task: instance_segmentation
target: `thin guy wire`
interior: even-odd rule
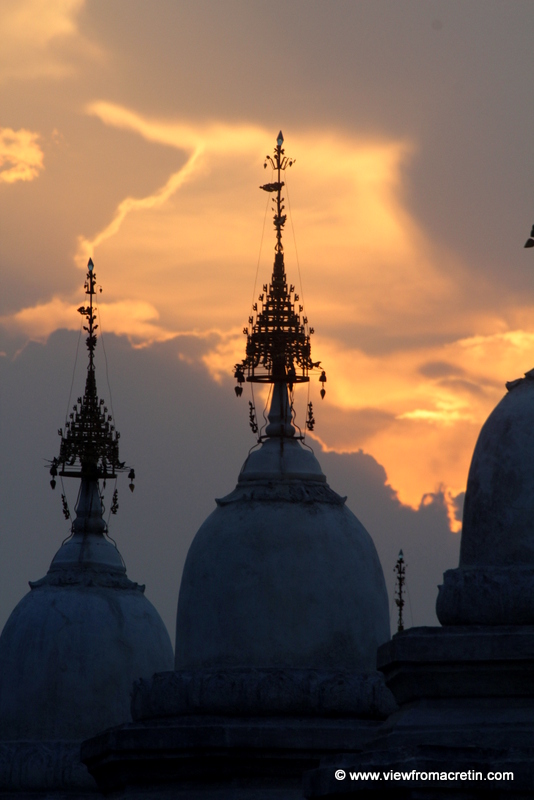
[[[288,183],[286,174],[286,178],[285,185],[287,197],[289,217],[290,219],[296,258],[299,277],[300,286],[300,290],[302,297],[302,304],[305,308],[303,285],[301,274],[298,252],[295,233],[291,208]]]
[[[83,323],[83,321],[80,322],[79,334],[77,344],[74,364],[71,383],[66,413],[65,414],[65,423],[67,422],[70,409],[70,407],[74,382],[77,363],[78,358],[79,346],[81,338]]]
[[[108,388],[109,396],[109,401],[111,412],[113,419],[113,424],[116,426],[115,414],[114,413],[113,405],[111,388],[109,378],[108,367],[108,363],[104,339],[103,332],[100,309],[96,308],[100,327],[100,336],[102,343],[102,347],[104,356],[105,364],[106,380]]]
[[[262,231],[259,251],[253,291],[252,295],[251,306],[251,310],[254,304],[256,295],[257,280],[261,258],[264,237],[266,220],[267,213],[269,202],[271,199],[270,193],[267,193],[267,200],[265,208]],[[273,170],[271,170],[271,179],[273,175]]]

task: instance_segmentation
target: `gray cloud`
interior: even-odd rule
[[[89,236],[108,222],[115,206],[127,195],[142,196],[156,189],[181,163],[181,153],[105,126],[84,113],[85,104],[103,98],[164,119],[242,121],[283,128],[289,141],[293,130],[325,128],[362,137],[410,139],[415,149],[404,167],[401,197],[435,248],[450,255],[448,268],[460,295],[443,313],[450,321],[451,337],[463,338],[479,331],[466,328],[465,310],[484,311],[515,326],[514,308],[534,302],[531,253],[521,249],[532,223],[532,135],[531,70],[534,6],[520,0],[512,4],[451,0],[393,2],[389,0],[283,1],[235,0],[161,0],[156,6],[141,0],[91,0],[78,20],[84,39],[98,43],[104,56],[75,63],[76,47],[68,52],[76,71],[69,78],[9,83],[1,86],[3,124],[42,132],[45,170],[31,184],[0,187],[2,230],[3,314],[79,288],[80,274],[71,266],[78,234]],[[234,400],[230,382],[216,387],[202,369],[177,359],[177,351],[197,359],[204,342],[179,340],[134,352],[124,340],[109,338],[114,401],[125,457],[135,465],[140,479],[133,497],[122,486],[120,514],[112,531],[128,564],[131,577],[143,581],[172,630],[182,562],[196,528],[213,507],[213,498],[230,490],[251,443],[245,405]],[[11,357],[1,359],[2,524],[4,532],[0,587],[4,619],[29,580],[42,576],[66,532],[58,497],[50,492],[43,460],[56,454],[77,336],[59,332],[44,346],[13,338],[0,347]],[[458,537],[448,533],[443,496],[436,491],[417,512],[399,503],[382,467],[368,455],[324,453],[319,457],[334,489],[349,495],[349,504],[375,537],[389,580],[399,546],[405,550],[416,625],[432,619],[435,589],[443,569],[456,564]],[[418,332],[346,324],[346,343],[375,355],[447,342],[448,334],[422,324]],[[362,436],[389,424],[389,416],[368,408],[352,417]],[[437,379],[466,377],[430,361],[419,371]],[[416,297],[412,315],[425,315]],[[99,373],[101,395],[106,396],[102,368]],[[477,391],[470,382],[457,383],[467,391]],[[55,127],[63,138],[52,140]]]
[[[461,367],[444,361],[431,361],[433,362],[428,362],[420,366],[418,371],[422,376],[433,378],[438,378],[461,375],[465,372]]]
[[[233,490],[241,465],[254,441],[247,424],[247,405],[234,397],[231,379],[216,387],[202,368],[179,360],[176,340],[135,351],[124,339],[109,335],[105,339],[116,424],[121,434],[121,457],[135,466],[137,477],[135,494],[131,495],[124,480],[119,482],[119,515],[111,520],[110,533],[117,542],[132,579],[147,584],[147,596],[155,603],[172,635],[182,566],[191,540],[202,522],[215,506],[214,499]],[[63,423],[71,380],[77,339],[76,333],[60,331],[52,335],[46,345],[30,343],[14,358],[0,358],[2,388],[1,407],[2,555],[0,561],[1,625],[27,589],[27,581],[41,578],[69,529],[62,518],[59,491],[51,492],[45,462],[58,453],[59,441],[57,430]],[[402,505],[388,483],[384,468],[363,451],[348,455],[321,453],[318,447],[314,448],[333,489],[348,496],[348,504],[371,533],[377,545],[390,591],[393,566],[399,549],[403,546],[407,560],[413,624],[432,624],[437,581],[444,569],[456,565],[459,538],[449,532],[443,498],[437,494],[417,511]],[[101,346],[98,351],[97,377],[100,396],[109,401],[110,393],[105,378],[105,365]],[[84,385],[85,356],[81,346],[74,382],[74,401]],[[77,481],[65,481],[71,507],[75,504]],[[12,350],[8,341],[4,350]]]
[[[376,136],[409,137],[418,149],[407,170],[407,201],[434,241],[462,255],[469,264],[478,288],[471,302],[492,294],[495,282],[510,292],[531,291],[531,280],[521,266],[521,247],[531,221],[531,178],[526,165],[530,163],[534,111],[527,99],[531,93],[531,32],[534,12],[529,2],[506,4],[437,0],[426,5],[412,0],[400,4],[386,0],[326,4],[316,0],[273,1],[267,10],[263,1],[159,2],[158,12],[141,0],[118,0],[112,4],[90,3],[81,19],[81,30],[114,54],[111,69],[93,69],[86,89],[154,114],[255,121],[288,129],[312,125]]]

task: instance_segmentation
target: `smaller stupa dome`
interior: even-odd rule
[[[80,478],[80,487],[70,537],[58,550],[45,577],[31,585],[31,590],[14,609],[0,637],[0,739],[5,742],[79,740],[130,719],[130,696],[134,680],[173,667],[173,653],[168,633],[157,611],[144,596],[144,587],[130,581],[118,549],[107,537],[99,481],[114,480],[117,473],[127,469],[119,459],[118,436],[107,408],[97,395],[94,362],[96,338],[95,311],[93,304],[96,277],[90,260],[85,287],[89,306],[78,309],[87,322],[89,361],[84,396],[79,398],[61,436],[60,456],[51,462],[52,489],[56,484],[56,476]],[[111,511],[117,511],[117,496],[115,491]],[[64,514],[71,517],[63,494]],[[130,487],[133,488],[134,471],[130,469]]]
[[[445,573],[437,604],[438,617],[443,624],[534,624],[534,369],[523,378],[507,383],[508,392],[492,412],[482,428],[474,451],[469,473],[464,506],[463,525],[459,568]]]
[[[18,604],[8,619],[0,638],[0,740],[79,740],[130,719],[130,694],[135,680],[173,667],[173,653],[168,633],[157,611],[143,594],[144,588],[128,579],[119,552],[101,533],[76,534],[57,552],[46,577],[30,585],[32,589]]]

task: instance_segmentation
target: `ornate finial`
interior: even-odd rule
[[[281,197],[281,190],[285,184],[281,179],[281,174],[288,166],[291,167],[295,163],[295,159],[291,159],[285,156],[285,152],[282,146],[284,140],[282,132],[280,131],[277,138],[277,145],[274,149],[274,157],[267,155],[264,165],[265,169],[269,163],[273,170],[277,171],[277,181],[274,183],[268,183],[259,187],[265,191],[277,193],[276,202],[274,221],[277,239],[275,247],[275,253],[283,253],[282,238],[282,230],[288,216],[282,213],[285,208],[282,203],[284,198]]]
[[[404,596],[405,570],[404,558],[402,549],[400,550],[394,571],[396,574],[396,586],[395,591],[396,597],[395,601],[398,608],[398,621],[397,632],[400,632],[404,630],[403,614],[404,603],[405,605]]]
[[[263,292],[259,295],[260,311],[256,302],[253,307],[254,316],[249,317],[249,327],[245,327],[243,332],[247,337],[246,358],[235,366],[234,376],[239,384],[235,388],[237,397],[242,394],[243,382],[285,384],[292,390],[294,383],[309,382],[309,371],[320,366],[320,362],[312,362],[311,356],[310,337],[314,332],[313,328],[309,328],[307,316],[300,317],[303,310],[294,286],[287,284],[284,261],[282,234],[286,219],[283,202],[281,174],[296,161],[287,157],[282,147],[284,140],[280,130],[273,156],[266,156],[264,167],[270,164],[277,174],[276,182],[265,184],[259,188],[274,194],[274,227],[276,232],[275,255],[271,283],[263,285]],[[319,379],[322,383],[321,398],[325,395],[324,384],[326,378],[324,370]],[[309,429],[313,428],[313,414],[308,414]]]
[[[88,260],[88,270],[84,287],[89,299],[88,305],[79,307],[78,312],[87,320],[84,329],[87,333],[88,365],[84,396],[79,397],[65,424],[65,430],[59,429],[61,440],[59,457],[53,459],[50,470],[52,488],[55,488],[57,475],[64,477],[77,477],[91,481],[111,479],[128,468],[119,458],[119,432],[115,430],[112,417],[103,399],[98,398],[95,373],[94,356],[97,341],[96,308],[93,304],[96,284],[96,276],[92,259]],[[115,494],[111,509],[114,514],[118,507],[117,499]],[[134,473],[130,470],[130,487],[132,490]],[[64,512],[67,518],[68,509],[63,495]]]

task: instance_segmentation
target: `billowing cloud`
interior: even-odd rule
[[[97,311],[99,325],[106,331],[128,336],[133,344],[147,344],[174,338],[178,333],[166,330],[158,324],[159,313],[151,303],[141,301],[131,302],[122,301],[108,304],[98,304]],[[55,297],[51,301],[24,309],[10,316],[0,318],[0,323],[13,332],[23,331],[35,341],[45,341],[52,332],[61,328],[77,330],[80,326],[80,319],[76,312],[76,306],[60,298]]]
[[[472,451],[482,423],[505,392],[506,381],[522,376],[534,359],[534,332],[522,330],[463,338],[438,346],[429,346],[377,356],[368,355],[358,350],[340,351],[335,342],[322,342],[321,347],[334,376],[327,384],[327,398],[339,411],[333,414],[320,404],[315,415],[318,423],[316,435],[327,449],[350,452],[364,445],[386,468],[390,483],[398,490],[400,498],[414,507],[420,502],[422,486],[427,485],[431,491],[440,491],[451,500],[464,490]],[[389,414],[375,430],[362,428],[357,423],[357,414],[366,410],[371,402],[377,414]]]
[[[31,79],[45,77],[59,78],[71,71],[69,61],[61,57],[58,46],[78,34],[77,17],[86,0],[3,0],[0,9],[0,79],[13,78]],[[77,46],[87,49],[89,45],[80,39]]]
[[[489,335],[496,318],[466,309],[462,295],[462,265],[452,253],[431,243],[404,203],[403,173],[416,145],[405,140],[365,139],[323,131],[294,131],[285,152],[299,155],[297,165],[285,173],[285,195],[290,218],[284,236],[288,277],[298,285],[302,270],[309,318],[318,332],[313,342],[313,354],[328,371],[327,401],[321,405],[315,377],[309,394],[316,407],[316,437],[325,449],[351,453],[364,447],[382,463],[401,501],[417,509],[424,493],[440,493],[455,528],[454,500],[464,489],[470,455],[481,423],[499,397],[506,370],[525,359],[533,337],[522,329]],[[89,256],[114,268],[106,271],[107,329],[127,334],[137,346],[192,332],[199,337],[217,331],[209,347],[197,354],[214,379],[223,383],[243,356],[244,338],[238,323],[248,317],[258,239],[266,241],[258,259],[255,294],[271,273],[273,237],[267,196],[250,202],[262,179],[261,160],[273,135],[260,127],[243,124],[199,123],[151,118],[115,103],[93,102],[86,111],[108,126],[160,146],[171,147],[182,153],[182,164],[160,187],[144,197],[124,197],[105,226],[92,235],[79,237],[76,262],[83,269]],[[22,310],[8,322],[32,335],[52,329],[73,305],[58,300]],[[386,352],[367,352],[358,340],[358,332],[368,326],[394,328],[413,338],[410,346],[400,341]],[[465,330],[483,331],[474,337],[459,336]],[[426,342],[430,330],[442,340]],[[454,316],[445,312],[448,306],[457,308]],[[260,391],[257,403],[266,402]]]
[[[416,572],[428,582],[416,605],[430,610],[441,571],[457,562],[457,541],[446,525],[457,528],[469,462],[481,424],[505,391],[504,384],[532,367],[534,324],[533,251],[521,249],[532,224],[532,127],[531,80],[533,4],[521,3],[337,3],[274,0],[273,14],[283,22],[272,38],[263,4],[129,0],[4,0],[0,5],[0,88],[3,130],[32,132],[33,140],[10,142],[2,157],[4,203],[2,237],[2,323],[9,329],[0,366],[19,353],[2,388],[7,489],[6,530],[25,530],[32,539],[11,537],[18,550],[5,559],[3,586],[16,577],[20,594],[47,569],[56,541],[58,515],[34,517],[33,508],[47,509],[47,481],[39,459],[57,452],[54,420],[64,407],[77,335],[53,330],[78,327],[87,257],[93,255],[103,288],[98,331],[123,333],[115,368],[110,345],[110,380],[124,367],[125,453],[142,472],[122,542],[139,541],[138,559],[124,551],[132,576],[156,588],[172,626],[181,564],[191,536],[213,505],[213,497],[228,491],[253,438],[247,428],[247,396],[237,400],[232,391],[232,365],[244,356],[243,326],[272,266],[272,223],[268,196],[256,187],[271,178],[261,167],[281,125],[288,154],[298,161],[285,175],[288,218],[284,239],[288,280],[297,285],[314,329],[313,355],[327,370],[326,399],[321,402],[317,377],[294,392],[298,421],[302,425],[309,387],[325,473],[373,533],[382,532],[381,556],[388,577],[400,546],[404,547],[412,591]],[[447,542],[447,553],[429,571],[429,558]],[[42,560],[34,570],[27,558],[41,548]],[[62,135],[52,148],[49,133],[56,128]],[[163,532],[146,545],[146,530]],[[179,527],[168,525],[178,507]],[[265,398],[256,392],[258,412]]]
[[[150,268],[151,293],[163,316],[191,328],[190,314],[193,308],[201,325],[204,312],[198,301],[198,279],[204,280],[204,311],[220,325],[232,325],[246,314],[247,274],[251,277],[265,208],[263,200],[250,203],[261,176],[261,159],[274,135],[256,126],[218,123],[198,124],[151,119],[114,103],[94,102],[86,109],[107,125],[136,133],[151,142],[173,147],[187,154],[186,163],[149,197],[124,199],[109,224],[94,236],[80,238],[78,261],[83,267],[88,255],[111,257],[116,264],[120,257],[131,271],[157,256]],[[418,297],[418,308],[431,308],[453,296],[453,285],[446,268],[441,270],[431,246],[402,203],[402,170],[414,147],[407,142],[353,138],[325,131],[303,131],[293,133],[288,154],[299,153],[298,181],[286,170],[286,199],[289,210],[298,210],[298,254],[306,267],[305,284],[320,286],[320,299],[314,303],[315,318],[336,318],[337,325],[374,324],[400,314],[415,329],[421,326],[422,312],[414,309],[414,291]],[[289,224],[285,239],[291,278],[297,283],[297,246]],[[264,250],[259,277],[262,283],[270,273],[270,244]],[[220,301],[228,287],[236,288],[229,300]],[[190,264],[197,264],[193,282],[187,270]],[[273,237],[266,232],[266,243]]]
[[[39,144],[39,134],[24,129],[14,130],[7,128],[0,128],[0,183],[14,183],[18,181],[30,181],[36,178],[43,167],[43,152]]]

